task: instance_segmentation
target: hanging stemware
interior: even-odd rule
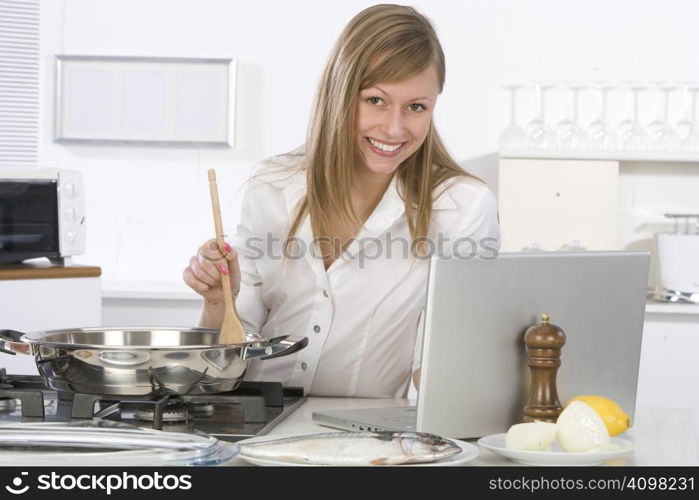
[[[581,150],[585,148],[586,138],[585,134],[578,123],[578,96],[580,91],[586,88],[584,85],[579,85],[569,82],[565,82],[565,86],[561,89],[563,117],[556,126],[555,131],[556,145],[559,150]]]
[[[527,148],[534,150],[540,150],[553,149],[555,145],[554,135],[552,130],[545,120],[545,93],[553,87],[550,85],[545,85],[538,82],[533,86],[537,97],[537,106],[536,115],[532,121],[527,125]]]
[[[648,137],[644,129],[640,126],[639,117],[639,93],[648,87],[641,84],[630,82],[626,82],[625,87],[627,105],[626,108],[626,118],[617,126],[617,145],[619,150],[631,152],[640,152],[646,149]]]
[[[675,131],[669,123],[669,113],[670,93],[676,89],[676,85],[659,83],[656,86],[657,103],[656,106],[656,118],[646,126],[648,132],[650,148],[652,151],[667,152],[672,151],[677,142],[677,137]]]
[[[615,141],[614,134],[607,120],[607,104],[608,92],[614,88],[614,85],[600,82],[596,82],[595,87],[598,94],[598,107],[597,118],[591,122],[587,129],[587,139],[589,149],[594,150],[605,150],[603,151],[613,150],[615,146]]]
[[[516,111],[517,107],[516,97],[517,91],[524,87],[521,85],[509,85],[502,87],[510,93],[510,120],[509,124],[501,133],[499,137],[499,146],[501,150],[521,150],[526,148],[527,144],[527,138],[526,133],[523,128],[518,125],[516,119]]]
[[[696,115],[696,98],[699,88],[696,84],[684,83],[682,86],[682,93],[684,108],[684,113],[683,117],[675,126],[676,137],[675,141],[675,150],[685,152],[690,152],[699,151],[699,131],[697,130]]]

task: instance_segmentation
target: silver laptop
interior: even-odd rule
[[[510,425],[521,421],[529,393],[530,378],[523,336],[528,327],[539,322],[542,313],[550,314],[550,322],[562,328],[566,336],[557,377],[558,396],[562,404],[575,395],[599,394],[617,401],[633,420],[638,376],[650,254],[646,252],[539,252],[535,253],[503,253],[493,260],[431,259],[425,314],[420,387],[416,407],[400,407],[319,411],[313,413],[314,423],[349,430],[408,430],[433,433],[456,438],[474,438],[507,431]]]

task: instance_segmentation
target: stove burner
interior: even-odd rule
[[[163,422],[176,422],[187,421],[195,418],[212,416],[214,412],[214,406],[211,404],[191,404],[175,403],[167,406],[163,412]],[[138,420],[152,422],[155,414],[155,408],[151,406],[142,406],[135,412],[135,416]]]
[[[4,398],[0,399],[0,412],[9,412],[15,409],[17,405],[17,402],[15,398]]]
[[[192,415],[185,405],[177,404],[170,405],[165,408],[162,413],[162,422],[178,422],[190,420],[192,419]],[[134,413],[137,420],[153,422],[155,416],[155,408],[151,407],[142,407]]]

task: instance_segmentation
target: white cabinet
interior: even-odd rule
[[[101,304],[100,267],[79,266],[62,268],[47,266],[25,266],[9,268],[0,268],[0,329],[10,329],[25,332],[52,329],[95,326],[101,325]],[[28,356],[0,353],[0,368],[6,368],[7,373],[20,374],[37,374],[33,358]]]
[[[647,312],[645,319],[639,373],[636,407],[691,408],[698,410],[696,416],[699,421],[699,391],[695,388],[699,377],[699,364],[697,360],[699,352],[699,306],[682,304],[684,305],[651,306],[647,308],[666,309],[664,313]]]
[[[573,245],[576,241],[589,250],[612,250],[618,247],[618,236],[617,219],[619,163],[615,161],[585,160],[528,159],[500,159],[498,186],[499,215],[502,234],[502,251],[518,251],[537,243],[542,250],[553,251],[558,250],[565,245]]]

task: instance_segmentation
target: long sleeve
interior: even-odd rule
[[[250,332],[259,333],[267,318],[269,312],[261,294],[262,280],[257,267],[257,261],[260,257],[257,251],[249,243],[255,235],[254,230],[253,209],[255,190],[255,183],[253,179],[247,189],[243,201],[240,220],[232,244],[238,253],[238,259],[241,272],[241,287],[236,302],[236,308],[246,331]]]

